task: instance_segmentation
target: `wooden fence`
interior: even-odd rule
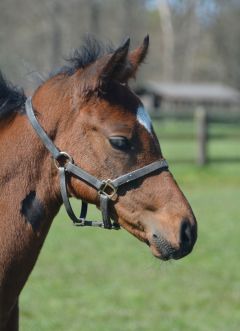
[[[192,118],[195,122],[196,131],[195,136],[197,140],[197,152],[196,161],[198,165],[205,165],[209,160],[208,155],[209,129],[209,124],[213,122],[228,123],[234,122],[240,124],[240,92],[225,86],[213,84],[166,84],[149,82],[142,90],[141,96],[149,112],[154,119],[173,118],[181,120]]]

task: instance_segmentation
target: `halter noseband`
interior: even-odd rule
[[[52,156],[60,176],[60,186],[62,198],[67,212],[75,225],[82,226],[96,226],[108,229],[120,229],[120,224],[111,221],[108,208],[109,201],[117,197],[117,191],[119,187],[130,182],[134,181],[158,170],[167,170],[168,166],[167,161],[163,159],[152,163],[133,171],[118,177],[115,179],[100,180],[74,164],[71,156],[65,152],[59,150],[41,126],[38,121],[34,113],[32,104],[30,96],[26,101],[25,107],[28,118],[31,124],[39,137]],[[100,199],[100,206],[103,221],[90,221],[86,220],[88,202],[82,201],[80,217],[76,216],[71,206],[67,190],[66,175],[73,175],[78,179],[83,181],[96,189]]]

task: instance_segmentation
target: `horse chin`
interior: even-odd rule
[[[170,244],[165,238],[161,237],[157,238],[153,236],[153,239],[149,242],[149,246],[152,253],[155,257],[164,261],[166,261],[172,259],[177,260],[182,258],[189,254],[191,250],[184,251],[181,247],[182,246],[177,247]]]
[[[158,233],[156,235],[156,231],[153,235],[151,231],[146,233],[146,236],[148,240],[148,244],[151,251],[154,256],[155,257],[161,260],[166,261],[172,259],[176,259],[176,254],[177,250],[162,234]]]
[[[147,244],[148,245],[154,257],[155,257],[161,260],[166,261],[172,258],[173,258],[170,253],[163,249],[160,249],[154,242],[150,242],[148,239],[148,233],[146,233],[143,227],[139,226],[137,226],[121,218],[121,219],[118,220],[120,225],[131,234],[141,241]]]
[[[155,245],[156,244],[150,242],[147,238],[147,235],[145,231],[137,229],[135,226],[131,226],[129,223],[125,223],[125,224],[121,222],[122,224],[120,225],[131,234],[141,241],[145,243],[149,246],[151,253],[152,251],[153,256],[161,260],[166,261],[170,259],[174,258],[171,253],[170,251],[166,251],[163,247],[163,249],[161,249]]]
[[[168,254],[167,252],[161,251],[156,246],[152,244],[149,245],[149,246],[152,253],[154,257],[155,257],[163,261],[167,261],[171,259],[173,259],[173,257],[171,253]]]
[[[153,256],[163,261],[167,261],[172,259],[176,260],[181,258],[188,254],[187,252],[185,253],[181,252],[178,247],[173,247],[173,245],[162,236],[159,235],[158,237],[155,236],[146,231],[145,230],[143,226],[141,226],[140,222],[139,224],[131,223],[121,218],[117,220],[121,226],[131,234],[137,238],[141,241],[146,243],[149,247],[151,252],[152,252]]]

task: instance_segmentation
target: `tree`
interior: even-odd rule
[[[175,40],[173,27],[172,22],[171,12],[169,4],[167,0],[158,0],[158,12],[159,10],[161,28],[162,32],[163,46],[162,60],[163,64],[163,79],[166,80],[173,80],[174,78],[174,40]]]

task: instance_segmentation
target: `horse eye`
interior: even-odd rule
[[[110,144],[116,149],[120,150],[125,151],[129,149],[130,149],[130,142],[126,137],[120,136],[112,136],[114,137],[110,137],[109,140]]]

